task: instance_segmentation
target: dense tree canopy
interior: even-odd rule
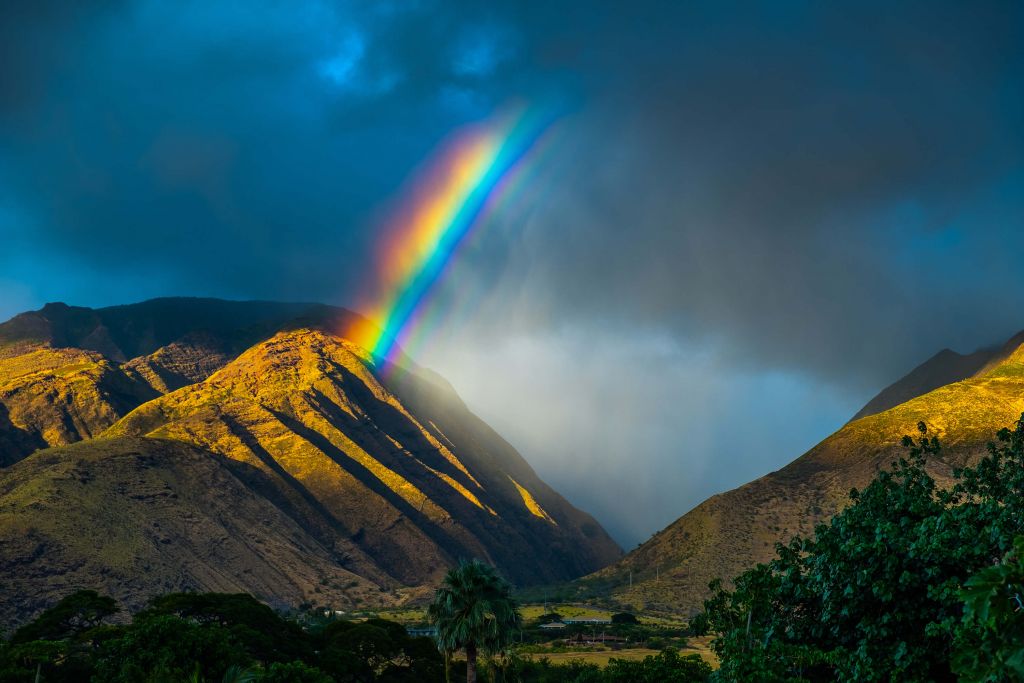
[[[416,681],[442,681],[444,663],[432,639],[410,637],[402,625],[374,618],[363,622],[335,621],[321,628],[287,619],[249,595],[176,593],[155,598],[146,609],[135,615],[129,625],[112,625],[103,621],[118,611],[114,600],[84,590],[66,598],[0,644],[0,683],[34,681],[37,671],[42,682],[155,683],[171,682],[217,683],[412,683]]]
[[[1000,431],[985,457],[974,466],[954,471],[955,485],[942,490],[924,468],[927,459],[939,455],[941,445],[922,422],[918,439],[904,439],[908,452],[861,491],[851,491],[851,504],[826,524],[817,528],[813,539],[798,538],[777,547],[777,558],[736,578],[732,591],[716,583],[696,626],[718,634],[714,646],[722,661],[718,676],[723,680],[802,681],[953,681],[960,675],[977,680],[1024,680],[1014,668],[1023,664],[1020,615],[1007,606],[1019,583],[1019,556],[1008,554],[1024,530],[1024,417],[1013,428]]]
[[[53,641],[69,639],[94,628],[120,610],[112,598],[101,596],[93,590],[80,590],[65,597],[53,607],[45,611],[35,620],[15,631],[11,639],[12,643],[23,643],[35,640],[48,640]]]

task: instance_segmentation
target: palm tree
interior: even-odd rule
[[[246,668],[236,665],[232,665],[226,670],[221,683],[252,683],[257,680],[259,674],[257,670],[253,668]],[[198,663],[193,673],[189,678],[187,683],[204,683]]]
[[[448,572],[428,609],[428,616],[437,629],[438,647],[447,654],[465,648],[467,659],[467,683],[476,683],[476,665],[478,652],[489,654],[500,651],[511,643],[514,631],[521,627],[521,618],[516,601],[511,596],[511,587],[490,565],[475,560],[462,563]]]

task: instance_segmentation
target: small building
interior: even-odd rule
[[[607,634],[603,633],[599,634],[583,634],[577,633],[563,640],[563,642],[568,645],[599,644],[623,644],[629,641],[627,638]]]
[[[588,617],[590,618],[568,618],[564,619],[564,624],[589,626],[596,625],[607,625],[612,623],[611,618]]]
[[[406,627],[406,630],[409,636],[414,637],[424,637],[437,638],[437,628],[434,626],[427,626],[425,627]]]
[[[566,624],[561,622],[550,622],[539,626],[540,629],[549,630],[562,630],[566,628]]]

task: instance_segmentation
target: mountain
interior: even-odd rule
[[[1002,361],[1015,351],[1024,341],[1024,330],[1010,339],[1005,345],[981,349],[966,355],[948,349],[944,349],[914,369],[908,374],[882,390],[854,415],[853,420],[882,412],[943,386],[974,376],[987,366]]]
[[[97,310],[53,304],[0,325],[0,452],[6,467],[0,470],[0,577],[0,621],[14,624],[76,587],[101,588],[134,608],[155,593],[183,589],[247,591],[277,605],[328,604],[338,607],[398,601],[433,583],[460,557],[484,557],[519,585],[561,581],[585,574],[618,559],[621,551],[594,519],[576,509],[543,482],[515,449],[468,410],[445,380],[408,362],[385,366],[340,334],[356,314],[322,305],[168,299]]]
[[[230,302],[213,299],[165,298],[132,305],[93,309],[53,303],[0,324],[0,466],[9,465],[41,447],[64,445],[96,436],[134,408],[159,395],[205,378],[246,348],[288,326],[315,325],[330,329],[344,329],[354,313],[321,304],[294,304],[270,302]]]
[[[337,558],[281,509],[249,488],[247,466],[171,440],[126,438],[86,441],[37,453],[0,475],[0,593],[3,597],[0,624],[11,626],[72,591],[86,586],[117,597],[135,608],[153,593],[187,590],[243,591],[265,596],[280,606],[297,605],[312,598],[317,604],[349,605],[378,598],[377,575],[366,578],[340,567]]]
[[[613,565],[579,581],[582,592],[607,596],[614,602],[639,608],[694,612],[700,607],[712,578],[728,580],[757,563],[774,557],[774,545],[797,535],[811,535],[816,524],[824,522],[847,503],[850,488],[866,486],[880,468],[887,467],[903,451],[902,436],[916,434],[916,425],[923,420],[943,443],[943,458],[928,463],[928,470],[940,481],[950,481],[952,467],[961,466],[981,454],[998,429],[1012,425],[1024,412],[1024,332],[983,358],[940,354],[891,387],[888,397],[908,397],[901,404],[855,419],[784,468],[738,488],[709,498]],[[976,368],[970,376],[929,390],[929,385],[941,377],[955,376],[972,365]]]

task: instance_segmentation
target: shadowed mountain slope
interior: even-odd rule
[[[21,620],[76,587],[102,588],[132,605],[165,590],[246,590],[275,603],[351,605],[358,601],[395,602],[416,588],[434,583],[459,557],[478,557],[494,563],[516,584],[564,581],[607,565],[622,554],[598,523],[547,487],[509,444],[469,411],[445,380],[412,365],[380,369],[369,353],[336,334],[354,314],[326,306],[282,308],[280,316],[257,316],[250,301],[232,314],[232,302],[197,300],[201,312],[192,325],[159,317],[184,315],[191,300],[164,300],[136,305],[137,320],[120,307],[95,311],[53,305],[0,326],[0,458],[9,467],[0,470],[0,566],[13,577],[0,583],[1,618]]]
[[[774,543],[786,541],[795,534],[811,535],[816,524],[823,522],[847,504],[850,488],[866,486],[880,468],[886,467],[903,452],[902,436],[916,433],[916,425],[922,421],[943,440],[943,460],[929,463],[928,468],[939,481],[948,481],[952,469],[982,454],[997,430],[1012,424],[1024,413],[1024,347],[1015,336],[1016,346],[996,361],[990,361],[971,378],[945,385],[887,410],[851,422],[786,467],[729,492],[713,496],[658,533],[619,562],[580,581],[584,589],[607,595],[620,604],[657,609],[696,611],[707,594],[707,583],[715,578],[731,579],[746,569],[774,556]]]

